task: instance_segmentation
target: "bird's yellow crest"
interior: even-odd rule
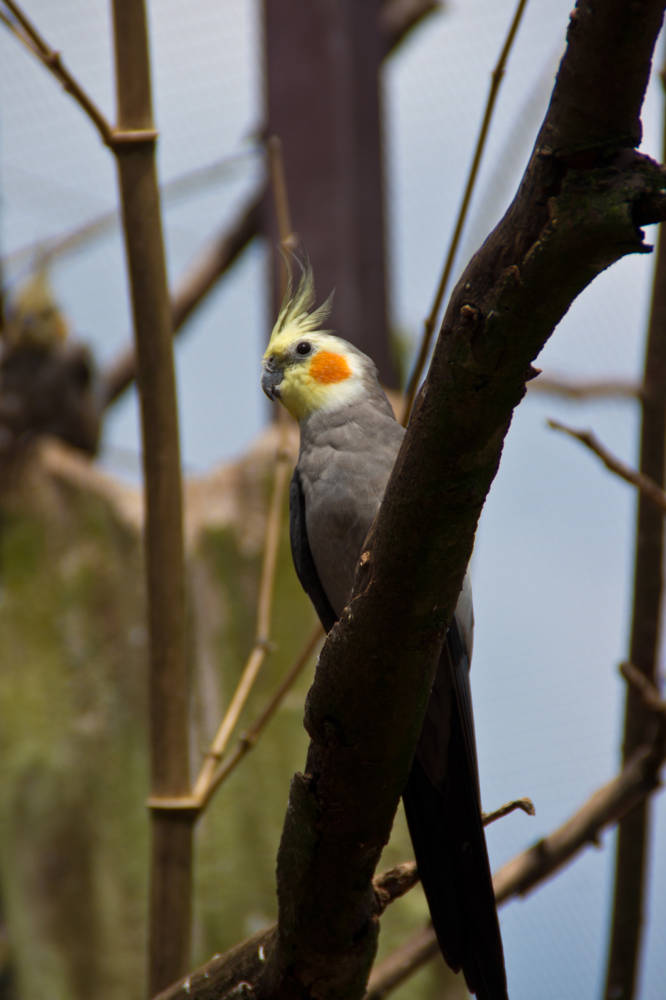
[[[308,260],[304,264],[296,258],[302,270],[301,277],[294,291],[293,273],[289,259],[284,255],[288,276],[287,288],[279,312],[277,320],[273,328],[266,353],[279,352],[282,347],[291,343],[295,337],[315,332],[322,333],[329,332],[323,327],[331,312],[333,293],[317,308],[313,309],[316,299],[314,276]]]

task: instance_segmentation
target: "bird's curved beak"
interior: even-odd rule
[[[264,361],[262,368],[261,386],[264,392],[270,400],[280,399],[280,392],[279,387],[283,377],[281,369],[269,358]]]

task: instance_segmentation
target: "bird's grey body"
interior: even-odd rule
[[[303,493],[307,538],[319,579],[334,612],[339,616],[350,595],[357,565],[366,536],[376,515],[406,430],[396,420],[389,401],[379,385],[368,380],[367,398],[329,414],[316,412],[301,422],[299,455],[296,469]],[[456,616],[468,656],[471,660],[473,638],[473,611],[469,579],[466,575],[456,612]]]
[[[301,443],[297,468],[305,501],[307,537],[319,578],[334,611],[338,617],[349,597],[361,548],[375,517],[404,434],[403,428],[396,422],[386,396],[382,393],[382,409],[378,410],[376,399],[357,403],[331,414],[316,413],[301,423]]]

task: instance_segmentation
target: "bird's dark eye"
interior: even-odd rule
[[[296,346],[296,353],[302,356],[306,356],[310,353],[312,348],[310,343],[306,341],[300,341]]]

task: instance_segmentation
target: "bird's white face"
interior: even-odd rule
[[[301,421],[315,412],[334,409],[352,402],[363,393],[363,367],[360,354],[347,342],[330,334],[318,332],[304,332],[297,328],[286,328],[272,338],[262,360],[262,388],[270,399],[278,399],[297,420]]]

